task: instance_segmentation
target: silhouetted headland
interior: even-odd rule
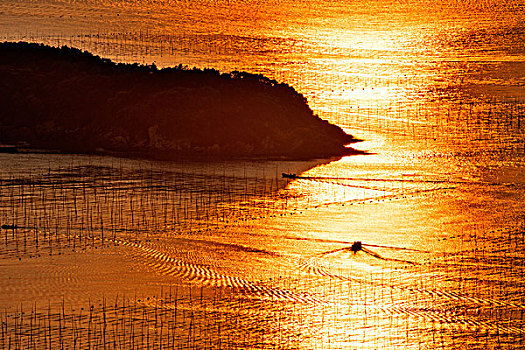
[[[345,146],[357,140],[336,126],[320,119],[309,107],[305,98],[291,87],[263,76],[240,72],[222,73],[212,69],[190,69],[181,65],[174,68],[157,69],[156,65],[117,64],[86,52],[66,47],[59,48],[27,43],[0,43],[0,144],[23,145],[29,148],[50,149],[70,153],[104,153],[160,159],[174,159],[189,157],[305,159],[338,157],[359,152]]]

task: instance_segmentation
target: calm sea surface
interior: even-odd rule
[[[119,62],[136,62],[166,67],[180,64],[224,71],[245,70],[288,83],[305,95],[315,113],[365,141],[355,146],[371,153],[330,162],[270,162],[166,163],[62,155],[0,155],[0,223],[18,225],[17,230],[2,229],[0,253],[0,309],[3,322],[0,347],[24,342],[18,325],[30,322],[17,311],[34,304],[31,315],[43,304],[37,324],[48,330],[37,339],[27,340],[28,348],[51,348],[75,338],[62,335],[78,326],[73,316],[97,303],[83,329],[93,326],[92,315],[103,315],[81,344],[97,345],[92,335],[106,340],[106,300],[115,306],[115,331],[107,336],[125,348],[148,347],[144,331],[156,337],[156,346],[226,348],[366,349],[520,349],[525,343],[525,4],[524,0],[288,1],[56,1],[0,0],[0,40],[20,40],[77,47]],[[159,304],[163,313],[184,306],[175,318],[157,320]],[[179,289],[184,296],[177,305],[165,292]],[[354,241],[362,241],[364,249],[355,253],[348,249]],[[302,176],[292,180],[281,179],[282,171]],[[48,329],[49,319],[56,321],[62,313],[64,321]]]

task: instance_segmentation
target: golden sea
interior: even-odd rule
[[[323,349],[520,349],[525,344],[525,209],[525,1],[496,1],[412,0],[274,1],[239,0],[65,1],[0,1],[0,40],[37,42],[57,46],[70,45],[119,62],[220,69],[225,72],[236,70],[262,74],[289,84],[305,96],[315,113],[364,141],[354,146],[369,153],[335,160],[277,161],[158,162],[105,157],[47,154],[0,154],[0,290],[0,349],[159,349],[164,348]],[[351,251],[353,242],[361,241],[363,250]],[[281,173],[296,173],[296,178],[282,178]]]

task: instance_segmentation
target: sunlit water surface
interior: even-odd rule
[[[355,146],[370,153],[330,162],[276,162],[160,163],[102,158],[49,155],[1,156],[2,204],[0,220],[26,228],[17,233],[3,230],[0,298],[6,324],[16,326],[14,313],[20,305],[68,303],[72,315],[89,302],[129,297],[135,303],[122,323],[116,322],[115,329],[128,329],[118,344],[148,347],[131,326],[145,308],[173,310],[173,299],[158,293],[184,287],[185,300],[184,334],[168,333],[174,324],[162,317],[166,330],[157,324],[157,311],[146,314],[156,322],[148,325],[161,344],[169,345],[171,335],[179,346],[327,349],[452,349],[521,348],[525,340],[524,212],[525,186],[525,5],[523,1],[197,1],[20,1],[0,2],[0,38],[79,47],[120,62],[137,62],[165,67],[179,64],[260,73],[290,84],[306,96],[314,112],[365,141]],[[363,242],[365,249],[356,253],[346,249],[355,241]],[[281,179],[281,172],[301,174],[296,180]],[[45,346],[61,342],[58,335],[48,341],[44,333]],[[201,295],[198,306],[191,297],[193,292]]]

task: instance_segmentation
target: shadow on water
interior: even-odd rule
[[[0,191],[6,200],[2,202],[0,217],[4,230],[4,257],[59,252],[63,244],[70,246],[89,240],[103,244],[105,240],[123,236],[137,240],[148,239],[157,235],[189,234],[264,216],[280,208],[275,207],[288,181],[280,177],[282,172],[301,173],[328,161],[235,161],[213,162],[157,162],[99,157],[49,155],[25,155],[25,161],[20,161],[17,155],[2,155],[0,162],[6,164],[0,178]]]

